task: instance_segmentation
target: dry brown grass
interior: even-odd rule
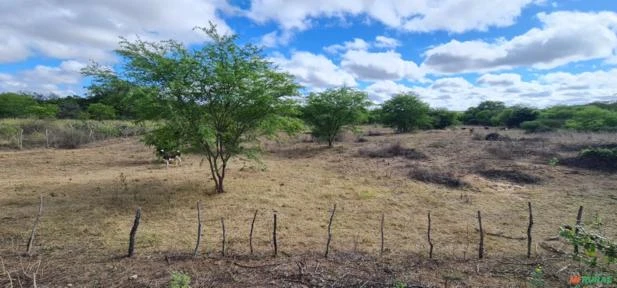
[[[417,271],[406,276],[425,283],[440,283],[448,269],[468,271],[472,265],[467,261],[477,255],[476,210],[482,210],[485,231],[517,237],[525,234],[527,222],[527,201],[531,201],[534,209],[534,245],[545,238],[555,236],[561,223],[573,223],[578,205],[585,205],[585,221],[597,212],[604,218],[607,236],[616,238],[617,175],[562,167],[552,167],[541,157],[517,155],[510,160],[499,159],[485,150],[495,143],[473,140],[467,131],[432,131],[415,134],[373,136],[368,143],[345,142],[330,150],[313,143],[294,141],[266,145],[262,166],[242,159],[232,160],[226,181],[227,194],[212,194],[213,183],[208,178],[206,167],[199,167],[200,157],[193,155],[184,156],[182,167],[164,168],[164,164],[153,162],[154,154],[135,139],[115,140],[76,150],[35,150],[15,152],[0,152],[1,169],[0,190],[0,254],[11,267],[18,267],[19,252],[24,251],[29,229],[37,208],[38,194],[45,198],[44,212],[35,243],[35,249],[45,268],[64,275],[58,278],[42,276],[41,280],[58,285],[69,283],[88,283],[92,279],[126,279],[136,269],[154,279],[169,279],[165,266],[149,258],[171,253],[191,253],[196,236],[196,203],[201,199],[205,228],[201,254],[216,255],[220,250],[220,216],[225,218],[229,255],[248,255],[248,235],[253,212],[259,210],[253,243],[258,255],[269,255],[273,211],[278,214],[279,250],[293,258],[308,253],[323,253],[329,210],[335,202],[338,208],[334,219],[332,247],[335,253],[351,252],[355,247],[361,252],[377,256],[379,249],[379,224],[381,212],[385,214],[385,243],[387,259],[426,254],[426,212],[432,213],[435,257],[441,261],[439,273],[425,265],[412,265]],[[452,171],[472,186],[463,199],[461,191],[408,179],[410,166],[436,170]],[[473,173],[480,163],[485,168],[515,169],[547,179],[540,185],[520,185],[485,178]],[[415,160],[403,158],[358,158],[358,151],[370,145],[388,145],[396,142],[428,155],[428,159]],[[524,241],[487,236],[485,242],[488,259],[520,258],[527,252]],[[142,262],[123,262],[115,258],[126,253],[128,235],[136,206],[142,208],[142,223],[139,229],[136,251]],[[465,273],[461,283],[472,286],[502,286],[512,280],[490,277],[492,267],[485,263],[484,274]],[[578,136],[541,134],[543,149],[553,149]],[[530,136],[505,131],[514,142]],[[550,253],[536,247],[534,257],[550,257]],[[182,262],[183,269],[202,264]],[[126,176],[126,185],[120,182],[120,173]],[[524,282],[524,273],[512,277]],[[557,276],[567,277],[566,270]]]

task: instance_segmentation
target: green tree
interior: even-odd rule
[[[229,159],[239,154],[254,156],[255,150],[245,144],[268,132],[275,131],[274,126],[289,128],[298,122],[291,119],[289,97],[298,94],[298,87],[290,75],[276,70],[272,63],[267,61],[259,48],[249,44],[237,45],[237,37],[218,34],[215,26],[211,24],[209,28],[200,28],[210,39],[201,46],[193,48],[173,40],[154,42],[139,40],[133,42],[123,39],[117,53],[124,58],[123,74],[94,73],[97,67],[93,66],[83,71],[103,82],[119,78],[139,87],[144,93],[138,93],[150,106],[141,106],[145,111],[139,115],[144,118],[157,117],[159,125],[145,140],[147,144],[156,146],[173,141],[180,146],[173,149],[187,149],[205,156],[209,164],[210,174],[215,184],[215,192],[224,193],[224,180]]]
[[[430,109],[428,104],[421,101],[418,96],[412,93],[407,93],[405,94],[399,94],[387,101],[382,106],[382,118],[383,124],[390,126],[400,133],[409,132],[418,129],[423,129],[430,128],[432,120],[429,114]]]
[[[37,105],[37,102],[31,96],[9,92],[0,94],[0,118],[20,118],[28,116],[28,112],[29,107]]]
[[[572,129],[590,131],[609,130],[617,128],[617,112],[615,112],[601,108],[591,105],[593,106],[588,106],[575,112],[572,116],[572,118],[565,121],[565,127]]]
[[[56,118],[59,111],[59,109],[57,105],[53,104],[37,104],[39,105],[35,105],[27,107],[26,111],[27,115],[40,119],[51,119]]]
[[[94,103],[89,105],[87,111],[91,118],[95,119],[96,120],[106,120],[115,119],[116,115],[116,113],[115,109],[111,106],[100,103]]]
[[[429,115],[432,119],[432,128],[439,129],[443,129],[450,126],[458,124],[458,116],[457,112],[450,111],[443,109],[432,109],[429,111]]]
[[[367,108],[370,104],[367,93],[346,87],[334,89],[329,89],[323,92],[310,94],[307,99],[307,103],[303,110],[303,117],[307,123],[311,126],[313,135],[318,138],[327,140],[328,147],[332,147],[336,136],[345,127],[352,127],[368,118]]]
[[[499,101],[485,101],[480,103],[477,107],[471,107],[463,113],[463,121],[465,124],[476,125],[498,125],[499,121],[498,116],[506,107],[504,103]]]
[[[532,121],[537,119],[539,115],[538,110],[529,107],[519,106],[518,105],[503,109],[497,117],[499,124],[504,125],[510,128],[520,127],[521,123],[528,121]]]

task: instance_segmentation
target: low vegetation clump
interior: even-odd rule
[[[447,171],[436,171],[430,170],[423,168],[414,168],[409,172],[409,176],[411,179],[418,180],[423,182],[443,185],[452,188],[461,188],[469,186],[466,182],[455,176],[453,172]]]
[[[190,288],[191,277],[187,274],[182,272],[172,272],[171,275],[171,279],[169,283],[169,288]]]
[[[111,138],[137,136],[144,134],[148,128],[148,123],[143,123],[139,124],[129,121],[114,120],[106,121],[82,120],[49,120],[27,119],[5,119],[0,121],[0,147],[5,148],[17,149],[26,148],[38,148],[45,147],[50,148],[73,149],[78,148],[85,144]]]
[[[371,158],[384,158],[403,157],[414,160],[420,160],[428,158],[424,153],[418,151],[412,148],[407,148],[403,146],[400,142],[396,142],[398,143],[391,144],[385,147],[376,149],[361,149],[359,152],[360,155],[365,156]]]
[[[561,160],[558,162],[564,165],[595,170],[613,171],[617,171],[617,146],[605,145],[599,147],[587,148],[580,151],[578,156]]]
[[[519,184],[537,184],[542,182],[542,178],[519,171],[515,170],[508,170],[490,169],[482,170],[477,173],[482,176],[494,180],[503,180],[514,183]]]

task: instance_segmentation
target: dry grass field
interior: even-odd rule
[[[450,287],[530,287],[527,278],[537,263],[545,265],[547,287],[563,286],[569,274],[581,267],[566,260],[567,256],[545,250],[542,246],[571,251],[563,241],[544,241],[557,235],[561,224],[574,224],[579,205],[584,206],[584,223],[590,223],[597,215],[603,219],[605,236],[617,239],[617,174],[548,163],[553,159],[573,157],[583,146],[617,143],[617,135],[573,133],[527,134],[517,131],[497,131],[511,138],[506,141],[485,141],[482,134],[472,135],[466,130],[457,129],[397,135],[383,129],[365,127],[362,143],[349,134],[332,149],[297,138],[263,144],[262,164],[240,159],[233,160],[226,180],[226,194],[215,194],[206,166],[198,155],[186,155],[181,167],[166,167],[155,158],[151,148],[144,146],[135,138],[114,139],[73,150],[42,149],[0,152],[0,254],[3,264],[0,286],[11,287],[31,287],[33,272],[40,287],[166,287],[172,271],[186,271],[193,279],[192,287],[229,287],[260,286],[393,287],[397,283],[407,283],[411,287],[443,287],[448,280]],[[142,208],[142,221],[137,234],[136,258],[123,259],[136,207]],[[202,200],[204,223],[204,236],[200,258],[190,259],[196,238],[196,204]],[[38,206],[40,194],[44,200],[43,214],[35,237],[34,256],[23,256]],[[534,215],[532,260],[526,258],[527,201],[532,203]],[[329,213],[335,203],[337,208],[332,227],[332,260],[323,260]],[[485,260],[477,260],[478,227],[476,214],[480,210],[485,231]],[[426,235],[427,214],[431,211],[435,260],[428,260]],[[271,259],[272,215],[277,212],[279,257]],[[253,240],[255,255],[249,256],[248,237],[251,219],[256,208],[258,212]],[[227,241],[226,257],[221,256],[221,216],[225,222]],[[380,220],[384,213],[384,255],[380,257]],[[447,185],[432,183],[444,180]]]

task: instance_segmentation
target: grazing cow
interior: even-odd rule
[[[167,167],[168,169],[170,162],[175,162],[178,164],[177,165],[181,166],[182,159],[181,158],[181,153],[179,150],[171,151],[166,151],[162,149],[158,151],[159,156],[162,157],[166,164],[166,169]]]

